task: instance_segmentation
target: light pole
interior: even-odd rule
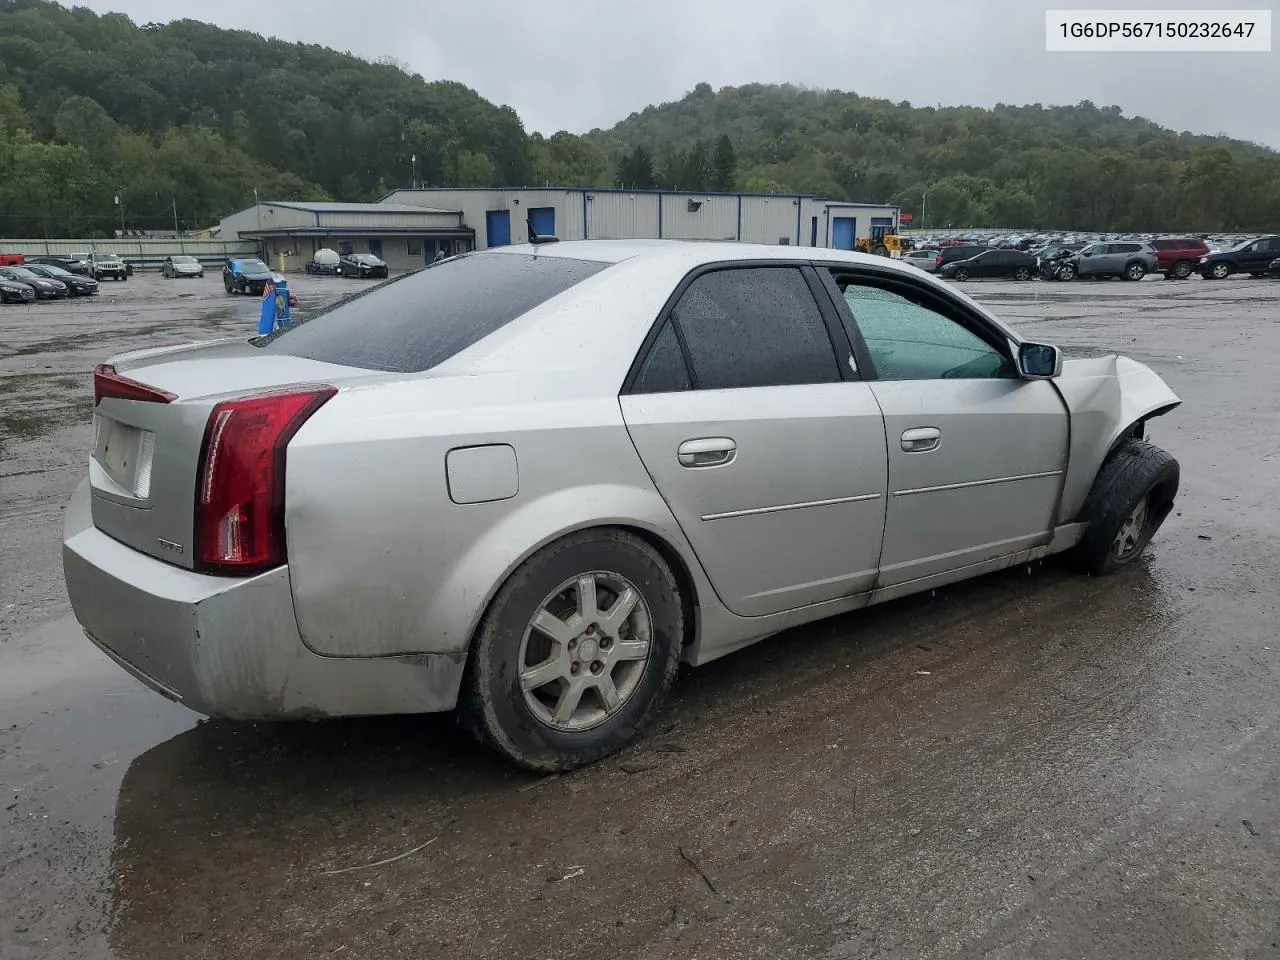
[[[178,215],[176,207],[176,195],[173,199],[173,212],[174,220],[175,238],[180,235],[178,224]]]
[[[922,199],[921,220],[920,229],[923,230],[925,226],[927,203],[927,189],[922,195]]]
[[[411,154],[411,185],[413,189],[416,189],[416,153]]]
[[[122,201],[122,194],[118,194],[114,196],[115,204],[119,207],[120,215],[120,220],[121,224],[120,229],[120,235],[123,240],[125,229],[125,220],[124,209]]]

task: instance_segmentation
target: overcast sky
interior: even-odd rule
[[[1168,0],[1126,3],[1019,0],[463,0],[434,2],[419,0],[223,0],[200,8],[198,19],[286,39],[326,45],[370,59],[392,55],[426,78],[461,81],[494,102],[515,107],[530,132],[603,128],[650,104],[678,99],[701,80],[716,88],[753,82],[792,82],[924,105],[1062,104],[1088,99],[1100,106],[1113,104],[1177,130],[1232,136],[1280,148],[1280,53],[1201,54],[1139,53],[1070,54],[1045,52],[1045,10],[1062,8],[1271,9],[1275,13],[1280,0]],[[174,0],[76,0],[98,12],[123,11],[140,24],[175,19]]]

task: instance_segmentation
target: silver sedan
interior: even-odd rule
[[[95,437],[87,474],[65,512],[64,569],[71,602],[90,640],[146,685],[205,714],[234,718],[303,718],[458,710],[483,740],[531,770],[565,770],[620,750],[656,711],[680,664],[699,665],[789,627],[1065,551],[1088,573],[1109,573],[1134,562],[1171,509],[1180,479],[1176,460],[1145,440],[1145,425],[1180,400],[1143,364],[1118,356],[1064,362],[1053,345],[1026,342],[963,294],[900,262],[836,250],[652,241],[586,241],[503,248],[454,257],[391,281],[271,336],[156,348],[117,357],[95,369]]]

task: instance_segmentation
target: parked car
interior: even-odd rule
[[[27,258],[22,254],[12,254],[0,253],[0,266],[18,266],[23,265]]]
[[[1277,258],[1270,263],[1266,272],[1267,277],[1280,279],[1280,258]]]
[[[73,253],[68,255],[41,255],[27,258],[27,264],[39,264],[55,266],[74,274],[84,276],[91,276],[92,266],[86,254],[83,259]]]
[[[63,562],[70,602],[89,638],[142,682],[204,714],[240,719],[419,713],[455,708],[484,741],[531,770],[566,770],[620,750],[652,716],[682,661],[697,666],[784,628],[1068,550],[1079,568],[1100,575],[1134,564],[1174,505],[1180,466],[1145,437],[1146,424],[1181,402],[1146,365],[1116,355],[1065,361],[1055,346],[1027,341],[949,285],[897,261],[845,251],[685,242],[583,241],[505,247],[458,256],[397,278],[268,337],[147,349],[118,356],[95,368],[92,464],[65,512]],[[609,304],[608,336],[600,336],[601,304]]]
[[[1248,273],[1253,276],[1262,276],[1268,268],[1271,261],[1280,255],[1280,236],[1272,235],[1245,240],[1226,250],[1211,252],[1201,257],[1196,270],[1204,279],[1223,279],[1235,273]]]
[[[339,263],[339,271],[341,276],[345,277],[349,276],[363,278],[388,278],[388,268],[386,263],[378,257],[372,254],[353,253],[342,257]]]
[[[69,296],[95,295],[99,289],[99,283],[93,278],[73,273],[60,267],[49,264],[39,264],[31,263],[26,266],[27,270],[36,275],[46,279],[58,281],[65,285]]]
[[[984,251],[971,258],[948,263],[937,270],[940,276],[962,282],[972,278],[1010,278],[1020,280],[1029,280],[1035,278],[1037,271],[1037,261],[1035,257],[1016,249],[993,249]]]
[[[54,299],[68,296],[68,287],[60,281],[40,276],[32,272],[29,268],[22,266],[0,267],[0,277],[33,287],[37,299]]]
[[[33,302],[38,298],[34,287],[26,283],[11,279],[0,273],[0,303],[28,303]]]
[[[1194,272],[1201,258],[1209,252],[1209,248],[1203,239],[1196,237],[1155,238],[1149,242],[1157,256],[1157,269],[1165,274],[1166,279],[1186,279]]]
[[[190,256],[174,255],[166,258],[162,266],[162,275],[167,278],[192,277],[203,278],[203,265],[195,258]]]
[[[111,253],[102,253],[94,252],[89,255],[91,267],[91,276],[95,279],[100,281],[105,278],[121,281],[127,280],[129,275],[128,268],[118,255]]]
[[[941,247],[935,263],[938,270],[952,262],[969,259],[983,252],[992,248],[984,244],[952,244]]]
[[[909,251],[901,258],[907,263],[930,273],[936,272],[938,268],[937,261],[940,251],[935,248],[923,248]]]
[[[267,282],[272,278],[271,272],[265,263],[255,258],[228,258],[222,267],[222,279],[227,293],[240,293],[261,295]]]
[[[1099,279],[1110,277],[1120,277],[1126,280],[1137,281],[1157,268],[1157,257],[1155,251],[1146,243],[1135,241],[1096,242],[1084,248],[1059,270],[1059,279],[1070,280],[1075,276]]]

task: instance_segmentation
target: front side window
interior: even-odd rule
[[[798,267],[784,266],[717,270],[694,279],[671,312],[686,345],[698,389],[727,389],[835,382],[841,377],[828,330],[803,274]]]
[[[1017,377],[1017,372],[1010,358],[956,321],[931,308],[915,302],[897,292],[852,281],[841,283],[845,300],[870,354],[879,380],[979,379]]]

